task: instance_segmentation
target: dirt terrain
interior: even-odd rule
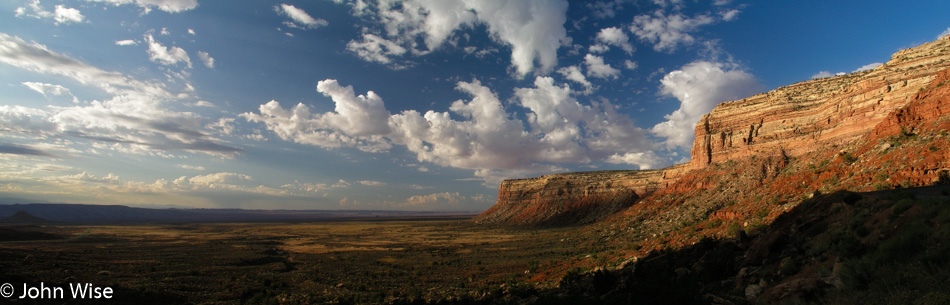
[[[58,286],[79,282],[111,287],[116,291],[112,302],[163,304],[185,303],[206,304],[404,303],[428,300],[474,300],[501,293],[504,287],[526,282],[537,268],[569,257],[586,255],[599,250],[582,248],[573,228],[536,229],[532,230],[494,228],[476,225],[464,220],[417,220],[413,221],[354,221],[299,223],[254,223],[96,226],[60,225],[35,226],[15,225],[0,227],[5,236],[23,236],[17,242],[9,239],[0,242],[0,282],[35,285],[40,282]]]

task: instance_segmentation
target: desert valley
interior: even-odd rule
[[[290,212],[228,211],[122,209],[102,210],[102,217],[81,208],[63,215],[43,204],[5,205],[0,234],[0,282],[65,287],[71,283],[90,283],[115,290],[110,303],[159,304],[794,304],[950,304],[950,141],[950,35],[940,39],[895,53],[890,60],[874,69],[802,82],[719,105],[697,123],[689,162],[657,170],[564,173],[501,182],[495,205],[479,215],[411,213],[379,216],[380,212],[295,214]],[[13,304],[43,303],[38,300],[8,299]],[[66,303],[101,303],[103,299],[80,299]],[[86,213],[83,220],[63,218]]]

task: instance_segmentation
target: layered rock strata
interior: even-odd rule
[[[936,41],[895,53],[888,62],[871,70],[798,83],[740,100],[720,104],[697,123],[690,163],[659,170],[643,171],[618,171],[558,174],[526,179],[507,180],[500,185],[498,201],[493,207],[475,219],[479,223],[500,223],[518,225],[550,225],[585,223],[595,221],[626,208],[638,200],[668,186],[691,171],[705,168],[711,164],[757,156],[798,157],[820,147],[846,144],[871,133],[877,125],[900,118],[887,119],[914,100],[923,89],[937,78],[938,73],[950,67],[950,35]],[[920,111],[935,112],[932,108]]]
[[[871,70],[798,83],[744,99],[721,104],[700,120],[695,129],[696,138],[691,153],[690,167],[694,169],[702,168],[712,163],[745,158],[753,155],[781,150],[791,157],[803,155],[815,147],[848,143],[866,134],[892,112],[905,106],[920,90],[934,79],[937,73],[950,66],[950,36],[939,40],[895,53],[890,61]]]

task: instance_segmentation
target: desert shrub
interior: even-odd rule
[[[891,214],[888,216],[889,220],[893,221],[914,205],[914,200],[905,198],[900,200],[896,203],[893,206]]]
[[[795,259],[786,259],[788,260],[784,260],[779,269],[781,274],[786,276],[797,273],[799,271],[800,267],[798,263],[797,263]]]
[[[829,251],[838,255],[845,257],[851,257],[860,253],[861,249],[861,244],[859,240],[847,231],[838,231],[832,235],[830,247]]]
[[[901,230],[899,234],[882,242],[872,254],[872,259],[877,263],[885,263],[895,261],[904,261],[910,259],[924,248],[924,239],[930,234],[930,229],[921,222],[915,222],[908,225]]]
[[[737,235],[742,229],[740,224],[736,222],[731,222],[727,228],[726,232],[728,237],[732,237],[737,236]]]
[[[840,156],[842,157],[842,161],[846,163],[847,164],[851,164],[857,161],[858,159],[859,158],[853,155],[849,152],[845,152]]]

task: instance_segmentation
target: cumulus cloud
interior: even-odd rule
[[[81,13],[78,9],[72,8],[67,8],[62,5],[56,5],[54,12],[54,19],[56,24],[69,23],[79,23],[83,22],[85,17]]]
[[[355,53],[361,58],[366,61],[388,64],[392,62],[391,57],[401,56],[408,51],[397,43],[375,35],[366,33],[368,34],[363,34],[363,39],[361,42],[351,41],[347,43],[347,50]]]
[[[15,9],[15,17],[31,17],[39,19],[52,19],[56,25],[72,23],[80,23],[84,21],[85,17],[78,9],[72,8],[68,8],[63,5],[56,5],[53,12],[48,11],[41,6],[39,0],[33,0],[26,6]]]
[[[615,27],[610,27],[601,29],[596,36],[596,40],[601,43],[614,46],[619,47],[625,51],[628,55],[632,54],[635,50],[634,46],[629,42],[629,37],[625,34],[621,28]]]
[[[609,163],[618,164],[638,164],[641,170],[656,169],[668,165],[668,161],[660,157],[651,151],[644,151],[646,152],[626,153],[621,154],[619,153],[611,155],[604,161]]]
[[[311,114],[309,107],[301,103],[289,110],[284,110],[276,100],[260,106],[259,114],[245,113],[240,115],[249,121],[263,123],[277,134],[281,139],[328,148],[349,146],[372,152],[386,151],[390,146],[382,136],[389,133],[389,127],[387,123],[390,113],[386,110],[380,97],[371,91],[364,95],[356,96],[351,86],[341,87],[336,80],[326,80],[318,82],[317,91],[332,99],[336,106],[335,111],[319,114]]]
[[[591,89],[592,85],[586,78],[578,66],[570,66],[566,67],[562,67],[556,71],[567,79],[575,82],[582,85],[586,88]]]
[[[148,54],[151,61],[165,65],[175,65],[179,63],[185,63],[189,69],[191,65],[190,57],[188,56],[186,51],[179,47],[166,47],[155,40],[151,34],[145,36],[145,39],[148,44]]]
[[[71,95],[70,90],[60,85],[49,84],[36,82],[23,82],[22,85],[41,94],[45,96],[52,95],[52,96]]]
[[[408,50],[417,55],[424,55],[439,48],[459,29],[472,28],[474,24],[484,24],[494,40],[511,48],[511,61],[517,75],[523,77],[537,68],[543,74],[551,72],[557,65],[557,49],[565,42],[569,41],[564,26],[568,5],[566,0],[523,1],[503,0],[408,0],[406,1],[378,1],[373,5],[366,4],[360,5],[361,9],[354,9],[355,14],[361,16],[375,13],[372,20],[379,21],[385,29],[388,39],[384,39],[373,33],[364,33],[362,42],[351,41],[349,48],[365,60],[383,63],[389,63],[378,56],[366,56],[365,54],[384,54],[365,47],[369,42],[375,49],[382,45],[391,50],[400,50],[390,45],[384,45],[383,40],[399,46],[405,51],[387,55],[400,55]],[[416,41],[421,38],[427,47],[423,50]],[[362,53],[353,49],[365,49]]]
[[[302,29],[314,29],[319,27],[328,25],[327,21],[323,19],[315,19],[303,10],[292,5],[286,4],[281,4],[273,8],[280,14],[286,16],[292,20],[284,22],[284,24],[290,27]]]
[[[664,142],[667,147],[689,149],[693,142],[695,126],[701,117],[713,110],[715,106],[723,102],[740,99],[751,95],[759,91],[762,87],[754,76],[729,64],[704,61],[696,61],[666,75],[661,81],[661,92],[675,97],[680,103],[680,108],[672,113],[665,116],[666,121],[659,123],[652,128],[653,133],[658,136],[666,138]]]
[[[99,2],[111,4],[115,6],[134,4],[144,9],[144,12],[148,13],[151,9],[155,8],[170,13],[176,13],[193,9],[198,6],[197,0],[86,0],[90,2]]]
[[[207,68],[214,68],[214,58],[210,56],[207,52],[199,51],[198,50],[197,54],[199,58],[202,62]]]
[[[164,85],[136,80],[117,72],[105,71],[49,49],[45,46],[34,42],[27,42],[18,37],[0,33],[0,63],[36,73],[64,76],[85,85],[97,87],[113,95],[110,99],[92,101],[84,104],[70,107],[51,107],[48,111],[17,106],[0,106],[0,129],[29,135],[46,134],[84,139],[109,148],[132,153],[157,154],[176,150],[225,156],[232,155],[240,150],[223,144],[209,136],[203,125],[207,119],[194,113],[173,111],[164,107],[163,103],[176,99],[176,95],[166,91]]]
[[[593,77],[605,79],[610,78],[615,79],[619,76],[620,72],[619,70],[612,67],[608,64],[604,63],[604,61],[602,57],[591,54],[587,54],[584,59],[585,59],[585,64],[587,68],[587,75]]]
[[[690,45],[694,43],[695,39],[690,33],[696,31],[699,27],[716,22],[716,19],[708,15],[700,15],[693,17],[687,17],[680,13],[665,15],[659,10],[650,15],[639,15],[634,17],[633,23],[629,28],[632,33],[637,36],[640,40],[652,43],[655,51],[672,52],[680,45]]]
[[[307,106],[301,104],[286,110],[275,101],[262,105],[257,113],[245,113],[240,115],[249,121],[262,123],[282,139],[326,148],[353,147],[366,151],[383,151],[394,145],[399,145],[416,155],[417,160],[444,166],[475,170],[475,175],[493,183],[503,178],[564,169],[553,164],[562,163],[586,163],[605,160],[615,154],[644,152],[653,148],[644,130],[637,128],[629,117],[617,113],[614,106],[607,102],[582,104],[574,97],[575,93],[568,85],[557,85],[551,77],[536,77],[533,88],[516,88],[514,104],[528,110],[524,122],[508,112],[495,93],[477,81],[457,83],[457,89],[471,96],[471,100],[459,100],[452,103],[448,112],[406,110],[392,115],[385,109],[382,99],[371,91],[364,95],[355,95],[351,87],[342,87],[334,80],[321,81],[317,89],[336,103],[336,111],[313,115]],[[614,160],[647,167],[655,166],[655,160],[630,158]]]

